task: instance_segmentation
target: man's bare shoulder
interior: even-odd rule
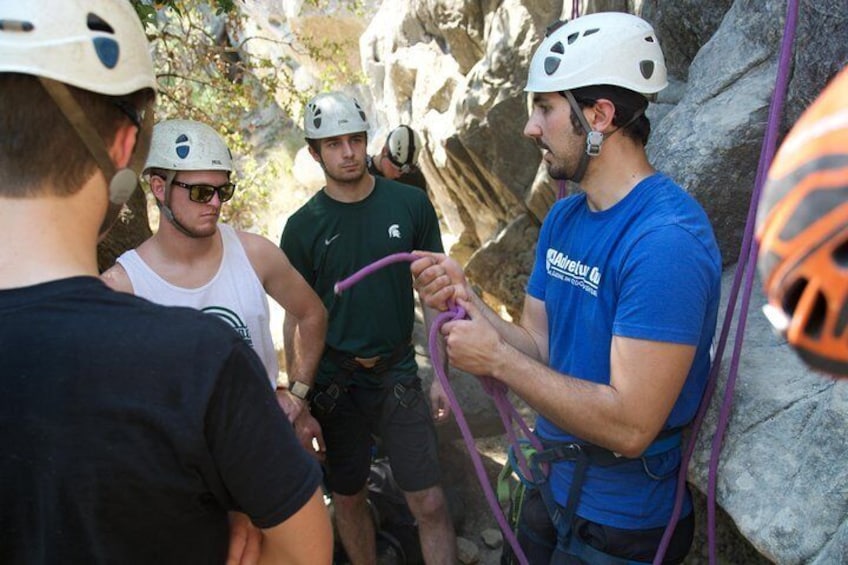
[[[246,253],[251,260],[278,256],[282,254],[282,250],[274,243],[265,237],[260,235],[244,231],[236,230],[236,233]]]
[[[101,280],[111,288],[116,291],[134,294],[134,292],[131,281],[123,266],[117,263],[115,265],[103,272],[100,276]]]

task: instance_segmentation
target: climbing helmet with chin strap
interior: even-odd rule
[[[547,35],[534,53],[530,66],[525,91],[539,93],[564,91],[592,85],[612,85],[628,89],[650,97],[667,87],[667,72],[664,57],[652,25],[637,16],[620,12],[602,12],[586,15],[551,27]]]
[[[175,171],[222,171],[231,172],[233,168],[233,160],[231,152],[223,138],[210,126],[201,122],[190,120],[174,119],[160,122],[154,125],[150,151],[144,170],[145,174],[153,168]]]
[[[304,118],[304,129],[306,138],[315,140],[368,131],[369,127],[366,115],[360,104],[356,99],[341,92],[330,92],[317,95],[307,103]]]
[[[758,265],[768,303],[763,309],[771,323],[783,334],[802,359],[815,369],[840,377],[848,377],[848,69],[844,69],[801,116],[782,144],[771,166],[758,211],[757,236],[760,245]]]

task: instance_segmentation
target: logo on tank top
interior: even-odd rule
[[[249,329],[236,312],[223,307],[212,306],[201,309],[203,312],[217,316],[235,330],[250,347],[253,347],[253,345]]]
[[[593,296],[597,296],[602,276],[599,268],[584,264],[581,261],[572,259],[567,255],[553,248],[548,248],[546,255],[546,271],[549,276],[569,283],[587,292]]]
[[[398,224],[392,224],[388,229],[388,237],[391,238],[396,238],[400,239],[401,237],[400,228]]]

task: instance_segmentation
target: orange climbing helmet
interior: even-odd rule
[[[803,360],[816,369],[840,377],[848,377],[848,68],[842,70],[800,118],[782,144],[771,166],[758,212],[757,237],[760,244],[758,265],[768,303],[763,309],[771,323],[781,332]]]

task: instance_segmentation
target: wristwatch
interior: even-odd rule
[[[290,392],[295,396],[301,399],[306,401],[311,390],[310,386],[302,382],[298,381],[291,381],[289,388]]]

